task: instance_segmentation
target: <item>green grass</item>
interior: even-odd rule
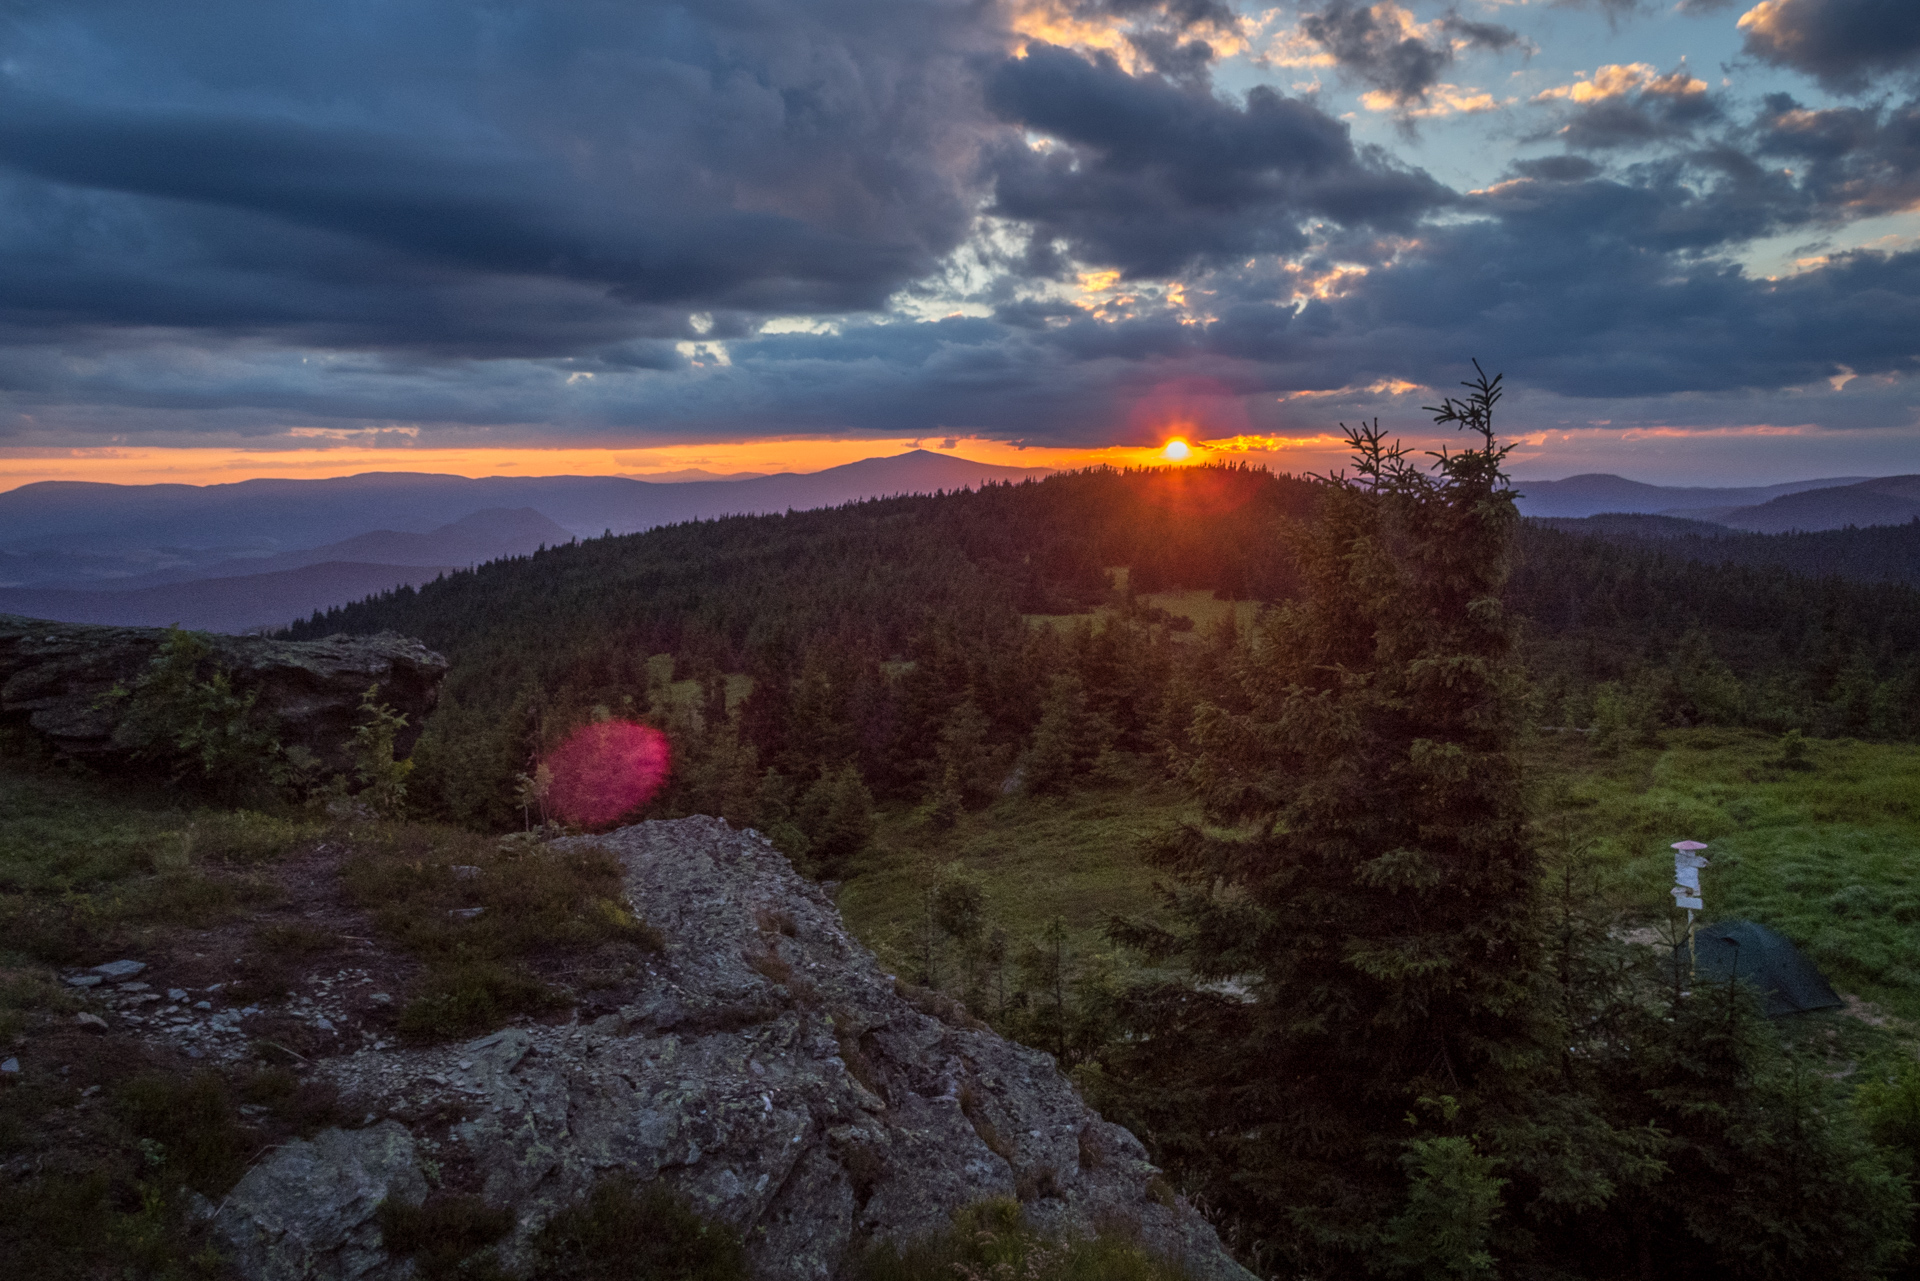
[[[1196,589],[1143,594],[1135,599],[1146,609],[1158,608],[1171,615],[1185,617],[1193,623],[1193,635],[1208,636],[1231,614],[1243,634],[1255,625],[1264,606],[1256,601],[1219,599],[1212,590]],[[1114,604],[1097,606],[1089,613],[1057,615],[1024,615],[1029,625],[1069,630],[1080,623],[1092,620],[1097,629],[1118,611]],[[1108,570],[1113,577],[1116,597],[1124,593],[1129,574],[1126,566]]]
[[[904,808],[883,812],[872,849],[857,862],[839,894],[838,904],[850,928],[887,960],[898,961],[923,912],[923,891],[943,866],[955,862],[980,874],[986,882],[988,915],[1015,938],[1037,937],[1055,915],[1062,917],[1077,948],[1103,947],[1101,929],[1108,913],[1137,913],[1152,905],[1155,874],[1139,856],[1146,834],[1195,814],[1194,808],[1173,785],[1157,780],[1151,764],[1138,761],[1137,782],[1075,791],[1061,796],[1017,796],[1000,799],[986,809],[966,815],[949,831],[931,831]]]
[[[95,890],[145,876],[209,865],[244,867],[276,859],[302,841],[319,836],[327,824],[306,814],[278,815],[252,811],[180,807],[176,793],[102,778],[49,772],[0,770],[0,811],[7,819],[0,827],[0,893],[64,893]]]
[[[1613,759],[1591,754],[1585,735],[1544,734],[1527,751],[1539,787],[1542,846],[1583,845],[1602,869],[1608,895],[1629,924],[1657,923],[1671,917],[1672,842],[1691,838],[1709,843],[1705,921],[1739,916],[1766,924],[1799,943],[1839,990],[1876,1003],[1899,1018],[1920,1022],[1920,745],[1809,740],[1806,769],[1782,765],[1780,739],[1746,730],[1666,730],[1661,745],[1629,748]],[[1191,804],[1142,762],[1139,783],[1051,797],[1005,797],[945,832],[929,831],[905,809],[884,812],[873,849],[851,869],[838,898],[849,927],[891,964],[903,964],[924,914],[924,890],[951,861],[978,872],[985,882],[988,913],[1016,939],[1035,937],[1055,913],[1064,918],[1076,949],[1101,949],[1100,927],[1108,914],[1151,911],[1154,874],[1139,857],[1142,834],[1193,815]]]
[[[1722,730],[1665,731],[1661,746],[1630,748],[1611,760],[1590,754],[1583,735],[1544,735],[1535,753],[1548,833],[1589,846],[1609,877],[1610,891],[1623,913],[1652,922],[1671,916],[1672,841],[1704,840],[1711,863],[1702,875],[1707,921],[1741,916],[1775,928],[1801,946],[1837,987],[1880,1004],[1905,1019],[1920,1019],[1920,745],[1808,740],[1807,769],[1781,765],[1780,739],[1758,733]]]
[[[1229,613],[1234,614],[1236,625],[1243,635],[1255,624],[1263,605],[1254,601],[1230,601],[1217,598],[1213,592],[1204,590],[1151,593],[1137,598],[1148,606],[1164,609],[1170,614],[1184,616],[1194,621],[1196,633],[1204,635],[1216,628]]]
[[[328,830],[324,820],[302,811],[271,813],[183,806],[177,793],[130,782],[8,761],[0,771],[0,931],[0,965],[68,964],[97,959],[102,951],[138,946],[160,929],[201,928],[235,916],[278,896],[263,867]],[[0,1023],[18,1001],[0,993]]]

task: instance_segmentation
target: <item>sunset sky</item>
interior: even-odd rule
[[[1425,439],[1421,410],[1482,362],[1509,378],[1503,421],[1522,477],[1608,470],[1651,482],[1729,484],[1920,471],[1920,3],[1910,0],[1743,0],[1238,4],[1223,0],[734,0],[578,3],[21,0],[0,13],[0,488],[42,479],[213,481],[378,470],[659,475],[809,470],[917,446],[1029,467],[1148,461],[1175,434],[1196,443],[1192,458],[1238,457],[1298,470],[1337,463],[1338,423],[1366,416]]]

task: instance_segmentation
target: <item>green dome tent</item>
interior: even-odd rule
[[[1764,926],[1746,920],[1732,920],[1698,927],[1695,932],[1695,991],[1737,979],[1749,983],[1759,991],[1766,1016],[1774,1017],[1811,1010],[1838,1007],[1843,1004],[1822,974],[1787,938]]]

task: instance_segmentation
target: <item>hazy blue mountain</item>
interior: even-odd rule
[[[234,633],[284,625],[324,607],[359,599],[405,584],[417,586],[455,568],[329,562],[272,573],[219,577],[130,590],[107,591],[48,588],[0,588],[0,612],[61,621],[136,626],[180,625],[189,629]]]
[[[917,449],[898,456],[866,460],[809,474],[783,474],[738,480],[657,483],[618,477],[463,477],[413,473],[376,473],[320,480],[261,479],[213,486],[162,485],[132,486],[46,481],[0,493],[0,553],[11,553],[0,565],[5,581],[85,583],[179,569],[204,573],[210,565],[236,556],[281,554],[332,545],[374,532],[426,534],[486,509],[532,509],[575,535],[630,532],[690,519],[832,506],[863,498],[975,486],[988,481],[1016,481],[1046,474],[1047,469],[1002,468]]]
[[[97,584],[98,590],[121,592],[209,578],[265,574],[331,562],[394,566],[468,566],[569,541],[575,535],[531,508],[507,509],[484,509],[425,534],[381,529],[325,546],[266,556],[241,557],[167,569]]]
[[[1760,533],[1810,532],[1845,528],[1903,524],[1920,516],[1920,474],[1873,479],[1849,485],[1821,488],[1782,496],[1760,504],[1701,512],[1677,512],[1673,514],[1711,520],[1735,528]]]
[[[1607,513],[1671,514],[1696,519],[1709,519],[1697,509],[1736,509],[1811,490],[1851,485],[1866,478],[1846,477],[1798,481],[1768,486],[1727,488],[1657,486],[1609,474],[1582,474],[1559,480],[1518,480],[1513,483],[1522,495],[1517,506],[1527,516],[1579,518]]]

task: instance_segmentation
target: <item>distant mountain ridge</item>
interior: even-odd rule
[[[1685,487],[1653,485],[1610,474],[1581,474],[1558,480],[1514,480],[1514,487],[1522,493],[1517,506],[1527,516],[1579,518],[1614,513],[1692,516],[1690,509],[1732,510],[1807,491],[1856,484],[1868,479],[1860,477],[1825,478],[1756,487]]]
[[[1814,532],[1844,528],[1903,524],[1920,515],[1920,474],[1872,478],[1832,478],[1750,488],[1662,487],[1604,474],[1588,474],[1557,481],[1515,481],[1522,514],[1536,517],[1577,519],[1603,515],[1660,515],[1758,533]]]
[[[1848,485],[1818,488],[1777,497],[1761,504],[1741,507],[1671,512],[1676,516],[1715,521],[1733,528],[1758,533],[1814,532],[1841,528],[1901,525],[1920,516],[1920,474],[1873,479]]]
[[[318,608],[377,595],[398,586],[419,586],[461,566],[405,566],[329,562],[271,573],[217,577],[122,591],[27,588],[0,589],[0,613],[65,622],[157,627],[177,625],[193,630],[233,633],[280,627],[309,616]]]
[[[47,481],[0,493],[0,611],[72,622],[186,626],[222,632],[281,625],[323,609],[460,568],[603,532],[627,533],[688,520],[831,507],[857,500],[1037,479],[1052,469],[1003,467],[919,450],[888,458],[873,458],[819,472],[666,484],[619,477],[465,477],[407,473],[378,473],[322,480],[256,480],[216,486],[127,486]]]
[[[86,482],[39,482],[0,493],[0,548],[21,552],[117,551],[129,547],[168,547],[223,555],[297,550],[338,542],[373,530],[424,533],[488,508],[533,508],[578,536],[630,532],[691,519],[825,507],[862,499],[1039,478],[1052,470],[977,463],[921,449],[892,457],[868,459],[808,474],[785,473],[742,480],[657,483],[620,477],[463,477],[424,473],[375,473],[317,480],[260,479],[204,487],[180,485],[123,486]]]
[[[329,563],[351,563],[388,566],[469,566],[507,556],[529,554],[544,545],[558,545],[575,535],[531,508],[510,509],[486,508],[426,534],[381,529],[325,546],[269,556],[235,557],[195,568],[174,568],[99,584],[100,592],[115,593],[214,578],[261,575]]]

